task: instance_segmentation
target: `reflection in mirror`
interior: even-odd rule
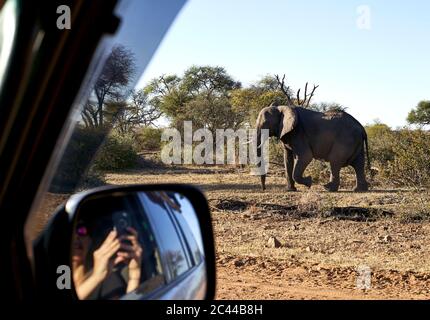
[[[177,192],[161,191],[118,193],[95,197],[82,201],[75,217],[72,245],[72,255],[73,279],[78,299],[92,300],[109,299],[122,299],[129,294],[138,295],[142,298],[163,298],[163,291],[171,282],[175,281],[176,290],[180,290],[181,282],[189,289],[191,280],[195,287],[190,298],[202,299],[206,288],[206,280],[202,239],[198,220],[194,208],[188,199]]]

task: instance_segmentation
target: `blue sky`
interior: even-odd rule
[[[265,74],[286,73],[288,82],[294,90],[303,87],[306,81],[319,84],[313,101],[339,102],[346,107],[348,111],[364,124],[377,119],[393,127],[405,125],[407,113],[421,100],[430,98],[430,20],[428,16],[430,9],[430,1],[419,0],[405,1],[365,1],[304,0],[300,1],[264,0],[189,0],[174,22],[139,82],[139,86],[162,74],[181,73],[191,65],[217,65],[225,67],[228,73],[245,85],[255,82]],[[364,16],[357,11],[363,4],[370,10],[370,29],[359,29],[356,21]]]

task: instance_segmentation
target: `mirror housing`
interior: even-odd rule
[[[195,213],[196,221],[198,225],[194,230],[199,229],[201,238],[200,245],[203,250],[203,265],[199,265],[199,269],[205,268],[205,280],[200,277],[198,281],[205,282],[202,286],[206,291],[197,297],[207,299],[213,299],[215,295],[215,252],[212,225],[208,203],[202,192],[196,188],[188,185],[172,184],[151,185],[108,186],[94,189],[72,195],[67,202],[59,207],[41,235],[34,243],[34,269],[36,285],[38,296],[59,301],[71,301],[79,299],[74,271],[72,256],[76,239],[78,221],[81,221],[83,217],[93,217],[91,211],[85,215],[81,214],[88,203],[94,205],[106,203],[106,199],[122,199],[121,197],[139,194],[139,198],[144,202],[148,195],[152,197],[156,194],[165,193],[181,195],[181,198],[187,199]],[[167,281],[162,290],[163,294],[147,294],[139,293],[139,290],[134,290],[123,295],[118,299],[135,300],[158,299],[193,299],[194,295],[187,295],[183,288],[180,296],[174,294],[178,281],[169,280],[167,274]],[[118,212],[108,217],[113,223],[113,228],[116,234],[119,227],[114,216],[118,216]],[[175,223],[182,240],[183,231],[179,225]],[[148,223],[154,230],[153,220],[149,217]],[[94,216],[105,214],[94,210]],[[154,214],[147,211],[146,215]]]

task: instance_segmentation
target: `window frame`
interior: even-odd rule
[[[182,237],[183,237],[184,245],[186,247],[188,256],[189,256],[190,262],[192,266],[191,268],[198,266],[201,262],[203,258],[202,252],[201,252],[196,239],[189,239],[180,222],[178,216],[180,213],[173,212],[175,211],[171,209],[171,213],[172,217],[176,224]],[[200,261],[196,261],[195,257],[194,256],[192,248],[191,250],[190,240],[194,241],[195,245],[197,248],[199,253],[200,259]],[[191,236],[193,237],[191,230],[189,230]],[[185,223],[187,223],[184,218],[183,218]]]
[[[154,230],[154,236],[158,246],[159,246],[160,257],[162,264],[163,269],[168,276],[166,280],[166,285],[173,283],[177,279],[181,278],[183,275],[188,273],[193,267],[190,263],[187,250],[184,247],[183,242],[174,221],[172,220],[171,213],[165,206],[163,208],[167,215],[169,220],[173,227],[180,241],[180,246],[184,254],[186,261],[187,267],[186,271],[176,277],[174,277],[170,262],[166,258],[165,254],[166,250],[160,232],[160,228],[157,228],[158,225],[153,216],[152,211],[148,209],[149,205],[148,202],[147,195],[142,193],[143,194],[139,194],[139,198],[153,230]]]

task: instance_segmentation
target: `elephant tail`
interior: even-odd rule
[[[371,164],[368,145],[368,139],[367,134],[364,130],[364,137],[363,137],[366,147],[367,167],[370,173],[371,169]]]

